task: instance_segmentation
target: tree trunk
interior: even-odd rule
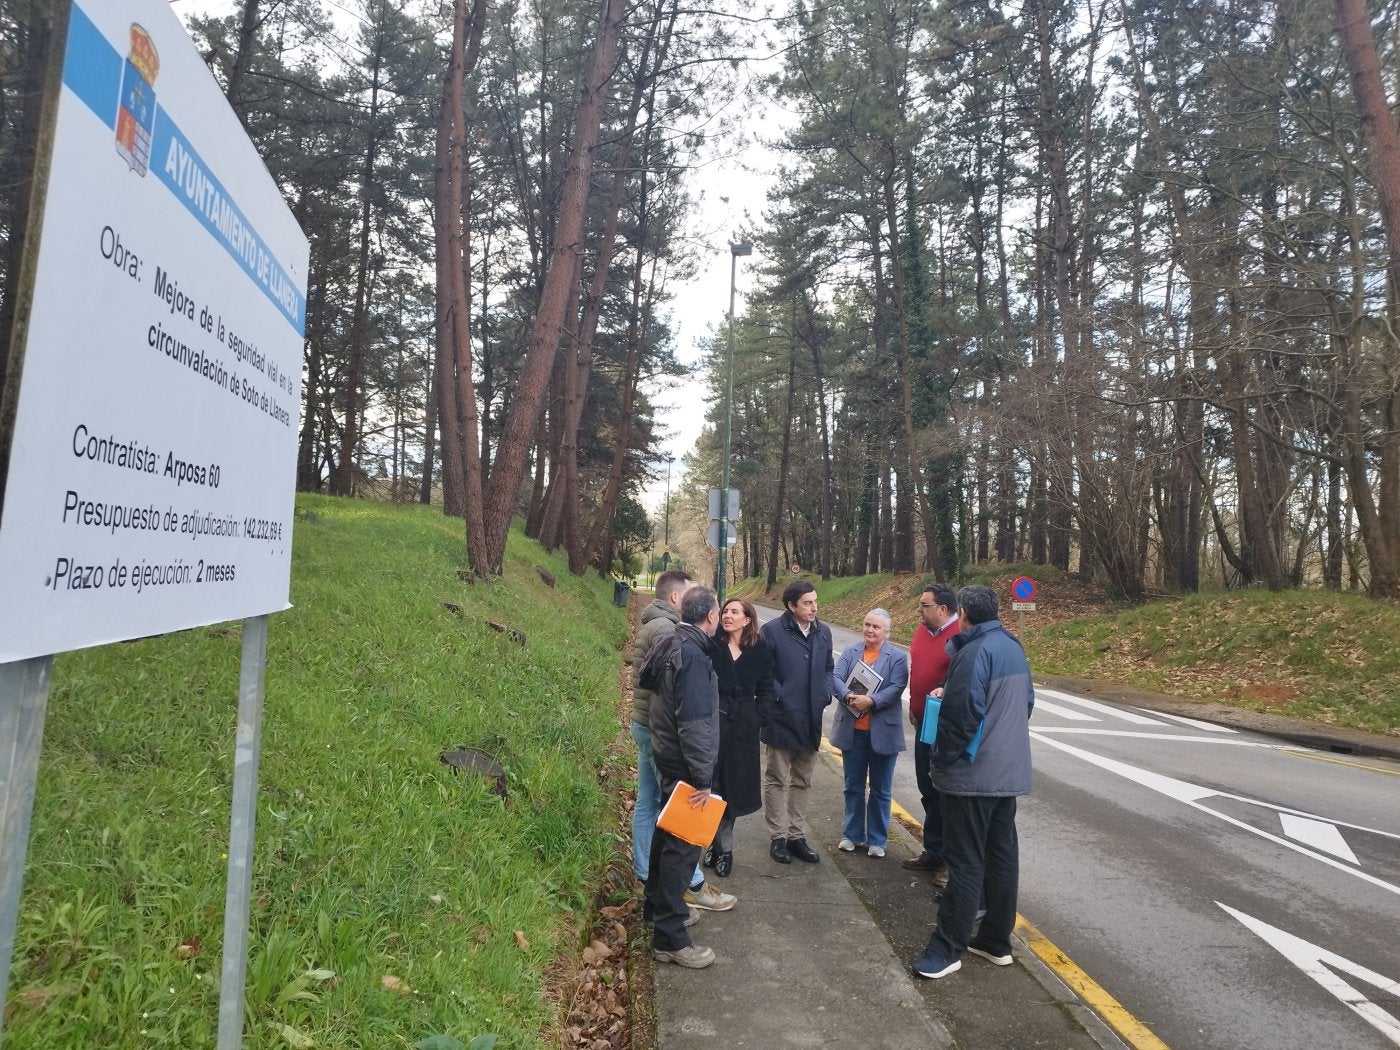
[[[239,30],[237,51],[229,71],[226,93],[227,100],[242,124],[247,125],[247,114],[243,99],[243,84],[250,61],[255,40],[255,33],[260,21],[259,14],[260,0],[244,0]]]
[[[470,324],[469,258],[464,219],[466,195],[464,155],[466,147],[465,78],[479,55],[486,14],[485,0],[474,0],[469,16],[466,0],[455,0],[453,12],[453,43],[439,116],[435,165],[436,315],[437,349],[435,381],[441,439],[439,445],[443,469],[444,513],[465,518],[468,559],[475,566],[483,554],[482,496],[478,444],[479,436],[476,401],[472,384],[472,354]]]
[[[581,248],[593,155],[599,140],[606,85],[612,74],[621,33],[627,15],[624,0],[602,0],[592,62],[580,102],[575,136],[564,181],[563,198],[541,298],[518,386],[498,444],[485,503],[483,561],[472,565],[477,575],[499,575],[502,571],[506,538],[536,421],[540,415],[550,373],[559,349],[576,257]]]
[[[905,298],[903,269],[899,244],[899,228],[892,172],[883,179],[885,222],[892,249],[889,256],[898,353],[898,365],[900,377],[901,417],[904,433],[903,463],[906,469],[899,472],[915,491],[925,544],[925,567],[938,579],[943,579],[945,574],[937,537],[937,529],[928,497],[928,486],[920,468],[914,423],[912,393],[913,378]],[[908,568],[913,569],[912,558]]]
[[[1363,125],[1373,181],[1379,201],[1387,249],[1390,323],[1379,337],[1383,344],[1385,387],[1379,394],[1383,424],[1377,468],[1379,494],[1374,504],[1363,454],[1349,453],[1346,463],[1371,570],[1370,591],[1374,597],[1400,598],[1400,339],[1395,330],[1396,301],[1400,294],[1400,138],[1381,74],[1366,0],[1333,0],[1335,16]]]
[[[581,575],[586,571],[590,552],[578,520],[580,493],[578,473],[578,437],[592,369],[592,349],[600,319],[609,273],[613,258],[639,114],[650,89],[654,99],[656,81],[649,64],[660,23],[659,17],[651,20],[633,81],[633,90],[622,129],[593,270],[585,301],[575,346],[567,367],[566,402],[560,446],[560,455],[563,483],[557,495],[558,506],[547,511],[546,520],[557,514],[571,573]],[[646,214],[647,172],[642,169],[639,211]],[[645,237],[645,230],[639,232],[639,241]]]
[[[795,400],[795,363],[791,355],[789,361],[786,408],[776,494],[771,530],[769,564],[766,584],[769,591],[776,585],[779,541],[782,533],[782,524],[785,507]]]
[[[600,575],[606,575],[610,569],[611,529],[621,495],[627,456],[630,448],[645,336],[643,325],[644,316],[649,317],[656,286],[657,259],[653,256],[651,276],[646,278],[644,246],[639,241],[632,271],[632,293],[627,345],[628,352],[620,382],[623,397],[614,452],[603,495],[589,532],[586,548],[590,556],[597,564]]]
[[[383,31],[375,33],[375,48],[372,58],[369,107],[366,116],[367,137],[359,193],[359,227],[357,269],[353,312],[349,335],[345,368],[344,414],[342,422],[339,469],[334,480],[333,493],[352,497],[359,445],[361,405],[360,386],[367,341],[370,285],[370,245],[376,165],[379,147],[380,81],[385,43]]]
[[[424,505],[430,505],[432,500],[437,444],[437,398],[434,370],[429,370],[425,382],[425,415],[423,427],[423,459],[419,487],[418,502]]]
[[[823,486],[821,505],[821,539],[819,569],[822,579],[829,579],[832,572],[831,564],[834,527],[834,506],[835,486],[831,445],[831,433],[827,409],[821,349],[815,330],[815,311],[810,298],[804,293],[802,299],[808,329],[812,335],[808,342],[812,357],[818,418],[822,447]]]

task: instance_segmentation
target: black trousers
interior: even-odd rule
[[[915,741],[914,756],[917,786],[920,794],[924,816],[922,837],[924,852],[936,859],[944,860],[943,829],[940,795],[933,783],[930,770],[932,745]]]
[[[945,858],[950,868],[950,881],[941,898],[937,918],[937,926],[928,945],[950,960],[960,958],[971,938],[979,902],[985,901],[986,913],[978,934],[979,943],[1001,954],[1010,954],[1010,937],[1015,925],[1019,870],[1018,838],[1015,824],[1017,801],[1014,797],[962,796],[942,793],[942,805]]]
[[[684,897],[694,874],[701,850],[657,827],[652,840],[647,881],[645,888],[644,917],[653,924],[653,947],[666,951],[675,951],[691,945],[689,934],[684,924],[689,912]],[[664,785],[663,798],[667,798],[673,785]]]

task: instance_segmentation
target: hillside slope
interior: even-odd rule
[[[1157,599],[1131,607],[1115,601],[1098,586],[1044,565],[992,567],[973,581],[993,586],[1002,597],[1006,626],[1021,635],[1036,673],[1115,682],[1178,697],[1279,714],[1400,737],[1400,607],[1360,595],[1311,590],[1276,592],[1250,589]],[[906,641],[917,624],[917,596],[926,578],[916,574],[884,574],[824,581],[815,578],[823,619],[855,625],[871,607],[885,607],[893,615],[895,640]],[[1037,580],[1036,611],[1019,614],[1009,609],[1010,584],[1020,574]],[[733,592],[778,606],[781,587],[765,597],[761,581],[748,580]]]
[[[294,528],[293,610],[271,618],[245,1028],[248,1048],[409,1046],[440,1033],[465,1043],[480,1033],[497,1033],[502,1047],[534,1047],[559,1019],[545,989],[556,958],[578,954],[579,922],[617,847],[609,776],[625,776],[630,751],[618,748],[618,662],[627,624],[606,580],[572,578],[562,563],[513,535],[503,581],[466,583],[461,524],[434,510],[303,496]],[[55,664],[5,1036],[7,1049],[214,1045],[240,642],[239,625],[232,624],[60,656]],[[509,797],[500,798],[478,777],[451,772],[438,756],[458,744],[482,748],[504,765]],[[487,625],[493,620],[522,632],[523,644]],[[559,581],[550,589],[534,568],[539,563]]]

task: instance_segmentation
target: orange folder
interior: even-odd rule
[[[712,794],[702,808],[693,808],[689,802],[689,796],[696,788],[681,780],[676,786],[659,815],[657,826],[678,838],[689,843],[703,848],[711,844],[727,804],[720,796]]]

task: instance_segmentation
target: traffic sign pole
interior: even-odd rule
[[[1019,576],[1011,585],[1013,610],[1017,612],[1018,622],[1017,632],[1019,637],[1024,637],[1024,615],[1026,611],[1035,611],[1035,599],[1038,589],[1034,580],[1027,576]]]

